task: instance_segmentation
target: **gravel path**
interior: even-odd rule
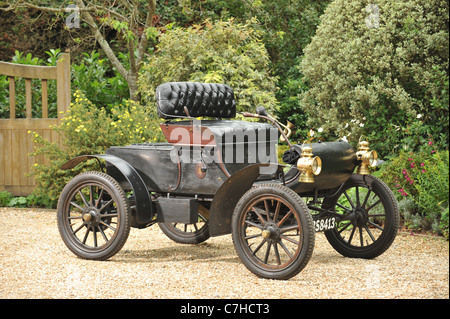
[[[191,246],[176,244],[166,237],[156,225],[146,229],[132,229],[129,239],[122,250],[109,261],[100,262],[83,260],[75,257],[64,245],[57,230],[55,210],[40,210],[0,208],[0,298],[70,298],[187,298],[238,299],[349,298],[396,298],[449,299],[449,242],[438,238],[401,233],[387,252],[374,260],[365,260],[344,258],[332,249],[322,234],[317,234],[314,254],[309,264],[300,274],[288,281],[276,281],[257,278],[248,271],[236,255],[230,235],[213,238],[197,246]]]

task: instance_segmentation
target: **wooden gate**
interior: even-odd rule
[[[33,136],[28,131],[35,132],[52,142],[59,142],[59,136],[49,127],[56,125],[70,106],[70,53],[64,53],[59,58],[56,66],[32,66],[0,62],[0,74],[7,75],[9,79],[9,91],[10,113],[9,119],[0,119],[0,191],[6,190],[16,196],[25,196],[31,194],[35,186],[34,179],[26,175],[31,172],[32,166],[36,163],[42,163],[47,160],[41,156],[29,156],[34,150]],[[32,118],[32,112],[33,103],[32,98],[32,79],[40,79],[42,87],[42,118]],[[26,105],[25,118],[16,118],[16,77],[25,79],[25,100]],[[57,90],[57,118],[48,118],[48,80],[56,80]]]

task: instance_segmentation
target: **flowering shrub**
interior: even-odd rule
[[[160,130],[155,112],[147,110],[137,103],[132,101],[127,101],[123,104],[113,107],[109,113],[103,108],[97,108],[78,90],[74,95],[74,102],[59,125],[52,128],[60,135],[61,145],[50,142],[35,132],[29,132],[33,137],[36,147],[34,155],[44,155],[47,160],[43,163],[34,165],[34,176],[37,183],[35,194],[46,194],[52,204],[56,204],[60,193],[65,184],[74,176],[86,170],[99,170],[98,163],[94,160],[83,163],[71,170],[60,170],[61,165],[77,156],[87,154],[103,154],[108,147],[151,141],[158,142],[163,140],[163,136]]]
[[[419,152],[404,152],[384,167],[381,174],[381,178],[387,182],[392,188],[396,190],[396,194],[400,202],[409,203],[407,206],[412,208],[405,211],[404,217],[407,225],[413,228],[418,228],[426,230],[431,230],[437,233],[442,233],[448,238],[449,175],[449,154],[448,150],[442,151],[437,150],[434,146],[433,141],[429,139],[425,148]],[[412,205],[411,199],[416,204]]]
[[[357,141],[360,135],[364,134],[382,157],[396,153],[405,146],[414,151],[430,134],[442,148],[448,147],[448,111],[449,92],[448,67],[449,63],[448,54],[449,37],[448,28],[448,3],[437,0],[379,0],[374,2],[359,0],[352,1],[336,0],[330,3],[321,17],[321,23],[310,43],[304,50],[304,56],[300,63],[300,69],[308,89],[301,93],[300,104],[309,117],[308,125],[313,126],[321,125],[326,130],[340,136],[345,136],[351,141]],[[361,121],[351,123],[352,119]]]

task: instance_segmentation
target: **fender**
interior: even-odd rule
[[[231,233],[231,220],[234,209],[239,200],[252,186],[258,177],[269,171],[272,173],[277,172],[281,165],[266,163],[264,164],[255,164],[245,167],[229,177],[219,188],[214,197],[210,208],[209,231],[211,237],[225,235]],[[278,180],[270,179],[266,182],[281,182]]]
[[[136,212],[137,222],[140,224],[144,224],[148,223],[152,220],[155,213],[152,204],[151,198],[146,187],[146,186],[141,177],[133,167],[121,158],[111,155],[83,155],[74,158],[62,165],[61,169],[65,170],[73,168],[82,162],[92,158],[102,159],[109,163],[119,170],[130,184],[136,199]]]

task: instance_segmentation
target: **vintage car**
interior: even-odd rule
[[[376,165],[378,155],[361,139],[357,151],[346,141],[292,144],[289,139],[292,126],[280,123],[259,106],[254,113],[240,113],[250,120],[236,120],[236,102],[232,88],[226,85],[189,82],[171,82],[160,85],[156,91],[158,115],[166,121],[159,125],[168,143],[146,143],[112,147],[103,154],[83,155],[69,161],[61,167],[68,170],[89,159],[97,159],[104,170],[81,173],[68,182],[60,196],[57,212],[58,227],[63,240],[69,249],[81,259],[106,260],[119,252],[128,238],[130,227],[145,228],[157,223],[163,232],[175,242],[185,244],[198,244],[213,236],[230,234],[237,253],[244,265],[257,276],[274,279],[288,279],[298,274],[307,264],[313,253],[316,232],[324,231],[327,239],[333,248],[346,257],[363,258],[375,258],[387,250],[396,236],[399,222],[398,205],[392,192],[381,180],[370,175],[370,168]],[[279,138],[290,146],[283,156],[284,165],[277,162],[277,149]]]

